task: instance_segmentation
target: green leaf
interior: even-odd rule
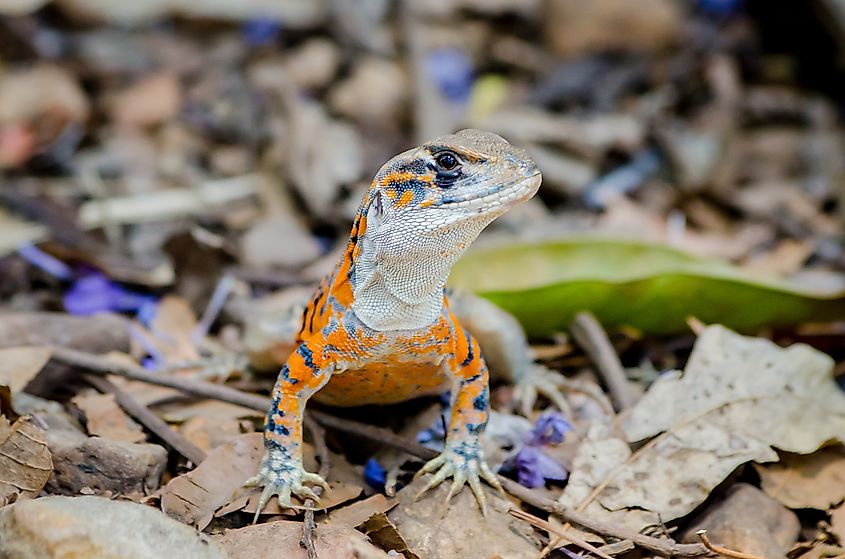
[[[691,315],[707,323],[719,323],[740,331],[752,331],[765,326],[788,326],[804,322],[845,319],[845,290],[802,285],[775,278],[765,278],[720,261],[700,259],[666,246],[620,240],[574,238],[567,240],[502,246],[471,251],[455,265],[450,280],[451,287],[475,291],[518,317],[530,336],[542,336],[566,329],[577,312],[590,309],[605,326],[631,326],[647,333],[664,334],[688,331],[686,320]]]

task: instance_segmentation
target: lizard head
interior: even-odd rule
[[[444,287],[452,265],[487,225],[514,205],[533,196],[540,185],[541,176],[535,164],[525,151],[515,147],[495,134],[473,130],[464,130],[452,135],[443,136],[396,156],[378,172],[364,200],[349,242],[350,276],[353,292],[351,308],[363,323],[376,330],[410,330],[430,324],[442,313]]]
[[[541,176],[534,162],[523,149],[513,146],[496,134],[468,129],[450,135],[442,136],[397,156],[384,165],[376,175],[370,195],[378,221],[403,221],[414,224],[417,233],[433,232],[469,221],[488,223],[516,204],[532,197],[540,186]]]

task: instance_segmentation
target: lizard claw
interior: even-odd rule
[[[253,524],[257,522],[261,512],[272,497],[277,496],[280,507],[301,510],[306,510],[303,506],[293,504],[290,498],[294,495],[304,500],[311,499],[318,505],[320,504],[319,496],[309,487],[305,486],[302,482],[308,482],[321,487],[326,491],[330,489],[328,483],[319,475],[304,471],[302,465],[291,465],[273,459],[272,453],[268,453],[263,462],[260,473],[244,482],[244,487],[252,488],[259,487],[264,487],[255,513]]]
[[[515,399],[519,404],[521,413],[529,418],[538,394],[545,396],[567,417],[572,417],[571,407],[561,391],[567,387],[567,380],[564,376],[541,365],[532,365],[523,374],[517,383],[515,393]]]
[[[415,500],[420,498],[423,494],[439,485],[447,478],[451,476],[453,480],[446,498],[446,506],[450,502],[452,497],[461,490],[464,485],[468,484],[476,499],[483,515],[487,515],[486,499],[479,479],[483,479],[500,492],[504,491],[498,480],[485,461],[477,439],[453,444],[447,444],[447,448],[439,455],[424,465],[416,474],[416,478],[428,473],[434,473],[432,478],[423,489],[416,494]]]

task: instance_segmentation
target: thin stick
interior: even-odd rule
[[[263,411],[272,404],[269,398],[248,394],[226,387],[192,379],[169,377],[151,374],[141,368],[115,362],[103,357],[65,348],[55,347],[51,358],[65,363],[82,367],[96,373],[121,375],[131,379],[176,389],[192,395],[223,401]],[[680,544],[668,539],[660,539],[628,531],[590,517],[579,511],[573,510],[547,498],[537,492],[522,486],[510,479],[499,476],[499,480],[507,491],[528,504],[556,515],[565,521],[577,524],[596,533],[622,540],[627,539],[639,546],[662,556],[695,557],[711,553],[703,544]],[[322,425],[344,432],[358,435],[404,451],[425,460],[435,457],[438,453],[413,441],[407,440],[387,430],[345,419],[338,418],[322,412],[310,411],[311,415]]]
[[[102,375],[111,374],[151,384],[169,387],[195,396],[228,402],[264,412],[270,407],[272,401],[268,398],[242,392],[225,386],[174,376],[152,373],[140,367],[117,362],[108,358],[64,347],[53,346],[51,359],[83,368],[88,372]]]
[[[605,383],[618,410],[622,411],[631,407],[635,402],[635,397],[631,390],[623,367],[606,333],[600,324],[590,312],[582,312],[577,314],[570,328],[571,332],[578,343],[591,358],[594,362],[601,377]]]
[[[704,546],[708,549],[718,554],[737,559],[764,559],[764,558],[751,554],[747,554],[742,552],[736,551],[720,546],[711,543],[707,535],[707,530],[698,530],[696,533]]]
[[[116,386],[105,378],[92,375],[85,375],[85,380],[100,392],[113,394],[116,401],[120,407],[189,461],[196,465],[202,462],[206,456],[203,450],[197,447],[156,415],[126,392]]]
[[[311,433],[314,443],[316,454],[320,461],[320,468],[318,473],[324,480],[328,477],[330,470],[330,455],[325,440],[324,431],[310,415],[306,415],[304,419],[305,428]],[[299,543],[306,551],[307,559],[318,559],[315,544],[315,535],[316,525],[314,517],[314,508],[316,504],[313,500],[309,499],[304,502],[305,511],[303,522],[303,532]],[[318,486],[312,490],[319,496],[322,494],[322,488]]]
[[[597,548],[591,544],[573,534],[568,533],[560,529],[553,526],[548,522],[522,510],[510,508],[508,511],[512,516],[524,520],[545,531],[555,534],[560,538],[578,546],[585,550],[593,553],[604,559],[614,559],[613,557],[602,552]]]
[[[627,530],[606,522],[592,518],[582,512],[565,507],[559,503],[543,496],[537,492],[524,487],[512,480],[499,475],[499,480],[508,493],[531,505],[556,515],[565,521],[582,526],[587,529],[598,534],[622,540],[629,540],[638,546],[651,551],[661,556],[696,557],[709,554],[709,550],[701,544],[680,544],[670,539],[661,539],[648,536]]]

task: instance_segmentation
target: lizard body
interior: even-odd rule
[[[317,499],[305,482],[326,485],[319,476],[304,471],[302,464],[302,425],[304,408],[309,397],[337,406],[398,402],[451,388],[452,410],[444,452],[420,470],[434,475],[425,490],[453,476],[450,496],[468,482],[484,511],[485,503],[479,479],[500,486],[484,460],[478,439],[489,417],[488,371],[476,340],[463,328],[449,308],[444,289],[451,266],[488,224],[514,204],[534,196],[542,176],[526,153],[493,134],[466,129],[395,156],[377,174],[357,213],[347,246],[333,274],[322,281],[303,314],[296,347],[282,368],[273,391],[273,405],[265,418],[265,457],[259,474],[246,484],[264,487],[259,512],[274,493],[282,506],[290,506],[291,495]]]

